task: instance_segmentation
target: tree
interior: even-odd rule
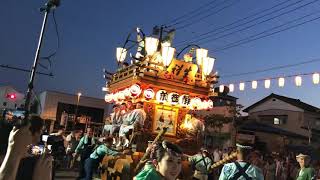
[[[240,104],[236,104],[236,105],[229,110],[229,111],[232,115],[232,122],[231,139],[231,143],[234,147],[236,144],[237,128],[240,122],[238,121],[240,120],[242,115],[241,113],[242,109],[244,106]]]

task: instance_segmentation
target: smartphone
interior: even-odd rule
[[[31,152],[34,156],[35,155],[43,154],[44,150],[44,146],[42,145],[34,145],[35,146],[32,146]]]
[[[10,123],[14,126],[19,127],[17,128],[24,126],[28,124],[27,118],[26,120],[25,118],[26,112],[23,110],[5,110],[3,114],[5,120]]]
[[[43,142],[47,142],[49,135],[42,135],[41,139]]]

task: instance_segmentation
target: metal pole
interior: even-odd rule
[[[28,84],[28,88],[26,97],[25,106],[26,113],[25,115],[25,119],[27,119],[29,115],[30,109],[30,105],[32,92],[33,88],[34,80],[38,63],[39,57],[40,52],[43,40],[43,37],[47,22],[48,15],[50,10],[50,7],[46,9],[45,12],[44,16],[41,30],[40,35],[36,52],[33,65],[31,70],[30,79]]]
[[[33,88],[34,80],[38,63],[39,57],[40,52],[43,40],[43,38],[47,22],[48,15],[50,12],[51,8],[54,8],[59,6],[60,4],[60,0],[49,0],[45,5],[44,7],[40,8],[41,13],[42,12],[44,11],[45,12],[44,14],[40,35],[36,52],[33,65],[31,70],[30,79],[28,84],[28,88],[26,96],[25,105],[25,119],[27,120],[30,112],[30,105],[32,92]],[[22,121],[20,125],[23,125],[27,123],[28,121]]]

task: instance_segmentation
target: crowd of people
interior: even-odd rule
[[[74,130],[68,134],[65,133],[64,127],[58,127],[56,133],[49,134],[44,127],[44,122],[39,116],[31,116],[29,125],[19,128],[13,127],[5,129],[1,125],[1,132],[8,135],[1,139],[0,160],[1,165],[0,172],[0,180],[35,180],[39,179],[44,180],[54,179],[55,171],[58,167],[71,168],[78,162],[79,175],[77,179],[92,180],[102,160],[106,155],[111,156],[123,157],[131,152],[127,149],[130,144],[129,136],[136,128],[140,128],[144,126],[146,115],[143,109],[143,104],[139,102],[135,104],[130,103],[113,106],[113,111],[111,115],[110,122],[104,126],[102,135],[99,137],[95,136],[93,129],[89,127],[84,130]],[[235,147],[222,150],[218,148],[214,149],[201,148],[198,154],[190,155],[184,154],[180,147],[168,141],[160,141],[152,143],[148,146],[147,150],[150,154],[145,162],[144,166],[133,178],[137,180],[151,180],[164,179],[168,180],[181,179],[185,179],[182,172],[183,166],[183,162],[187,162],[190,166],[192,170],[192,178],[200,180],[215,179],[223,180],[240,179],[245,179],[288,180],[292,179],[303,180],[312,180],[320,177],[320,168],[319,164],[315,164],[307,154],[298,154],[289,153],[281,155],[261,153],[257,151],[253,151],[251,146],[246,144],[239,144]],[[236,161],[232,162],[231,154],[236,154]],[[3,144],[5,137],[7,142],[5,146]]]

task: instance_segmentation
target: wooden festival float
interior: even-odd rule
[[[107,86],[103,88],[106,92],[105,99],[106,103],[114,103],[119,104],[131,101],[134,103],[139,101],[143,102],[145,111],[147,116],[143,130],[139,132],[134,132],[134,137],[131,142],[136,145],[134,156],[135,155],[139,156],[127,161],[131,163],[131,173],[147,147],[148,141],[153,140],[163,127],[167,127],[167,131],[162,138],[178,143],[183,148],[184,152],[198,152],[200,143],[195,136],[188,136],[188,132],[192,129],[192,119],[190,111],[203,110],[213,108],[213,103],[208,97],[214,96],[213,87],[217,83],[218,77],[215,73],[211,73],[213,68],[215,59],[208,57],[208,50],[197,47],[193,45],[188,46],[176,55],[175,50],[168,41],[160,40],[154,37],[145,37],[143,43],[143,47],[139,47],[145,55],[133,59],[131,65],[119,68],[115,73],[106,72]],[[123,65],[127,54],[128,49],[123,48],[117,48],[117,59],[119,66]],[[122,170],[123,166],[118,167],[108,168],[109,173],[114,173]],[[189,51],[179,60],[179,55],[189,47]],[[184,139],[188,139],[185,143],[181,143]],[[104,160],[105,164],[108,159],[113,157],[109,157]]]

